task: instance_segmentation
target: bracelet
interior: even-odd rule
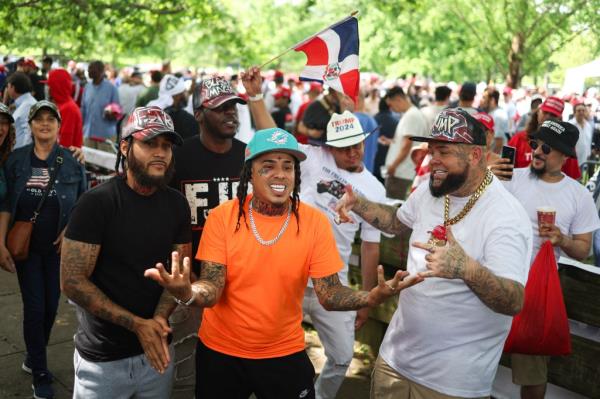
[[[174,298],[175,302],[181,305],[188,306],[192,304],[196,298],[196,292],[192,287],[192,294],[190,299],[186,302],[183,301],[175,297]]]
[[[253,102],[262,100],[263,98],[263,94],[261,93],[259,93],[253,96],[249,96],[249,100]]]

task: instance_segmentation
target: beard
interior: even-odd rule
[[[440,186],[436,187],[433,186],[433,174],[431,174],[429,182],[429,186],[432,196],[438,198],[444,195],[449,194],[461,188],[466,181],[468,176],[469,169],[469,165],[466,165],[463,171],[464,172],[448,174],[444,181],[442,182]]]
[[[546,171],[546,164],[545,161],[543,167],[538,169],[534,168],[533,163],[533,161],[531,165],[530,164],[530,169],[532,173],[535,177],[540,178]],[[539,159],[538,157],[537,159]]]
[[[133,147],[127,160],[127,166],[137,183],[142,187],[162,189],[166,188],[173,176],[175,171],[174,164],[173,158],[162,176],[156,176],[150,175],[147,171],[149,167],[144,165],[139,161],[137,160],[134,154]]]

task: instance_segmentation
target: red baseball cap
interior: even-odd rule
[[[228,101],[233,100],[241,104],[246,104],[246,101],[239,96],[233,89],[228,81],[221,77],[215,77],[203,80],[195,87],[193,95],[193,106],[194,110],[203,107],[211,110],[216,108]]]
[[[487,130],[494,131],[494,126],[495,128],[493,117],[487,113],[483,112],[479,112],[473,115],[475,119],[481,123],[486,129]]]
[[[285,87],[280,87],[276,93],[272,96],[276,99],[282,98],[291,98],[291,91],[289,88]]]
[[[323,87],[321,83],[317,82],[310,82],[309,92],[310,91],[315,91],[319,93],[320,93],[323,91]]]
[[[564,101],[556,96],[551,96],[546,99],[543,103],[540,108],[542,111],[547,112],[557,117],[561,117],[564,109]]]
[[[419,136],[409,137],[414,141],[428,142],[432,141],[437,142],[443,142],[461,144],[482,145],[486,145],[486,133],[483,128],[482,124],[477,122],[475,118],[462,108],[446,108],[439,113],[434,123],[428,136],[423,137]]]
[[[36,69],[38,68],[35,62],[32,58],[25,58],[18,64],[21,66],[28,66]]]
[[[159,135],[166,135],[172,138],[173,142],[178,145],[183,145],[183,140],[181,136],[175,132],[173,123],[171,117],[158,107],[153,106],[149,107],[138,107],[131,113],[122,131],[121,141],[131,136],[142,141],[148,141]]]

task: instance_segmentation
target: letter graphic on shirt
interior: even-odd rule
[[[224,178],[216,177],[211,180],[193,181],[182,181],[183,191],[190,207],[191,215],[192,230],[201,230],[211,209],[233,198],[236,193],[239,181],[232,181],[228,178]]]

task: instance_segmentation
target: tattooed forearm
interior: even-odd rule
[[[464,281],[484,304],[495,312],[511,316],[515,315],[521,311],[524,299],[524,287],[516,281],[494,275],[490,270],[474,261],[470,261],[464,273]]]
[[[352,211],[361,216],[364,220],[378,229],[384,232],[397,235],[402,234],[409,234],[411,230],[398,219],[396,215],[397,207],[372,202],[363,197],[359,196],[357,202],[353,207]]]
[[[202,261],[200,279],[192,285],[192,288],[196,294],[195,306],[204,307],[212,307],[217,303],[221,295],[225,285],[226,273],[226,269],[225,265],[213,262],[206,261]]]
[[[326,277],[313,279],[314,288],[321,304],[327,311],[339,311],[356,310],[368,306],[368,292],[364,291],[356,291],[342,285],[337,274],[333,274]]]
[[[100,251],[100,245],[75,241],[65,238],[62,243],[61,258],[61,288],[67,297],[89,312],[98,317],[123,327],[132,331],[134,327],[135,316],[131,313],[113,302],[96,286],[88,279],[95,267],[98,255]]]

